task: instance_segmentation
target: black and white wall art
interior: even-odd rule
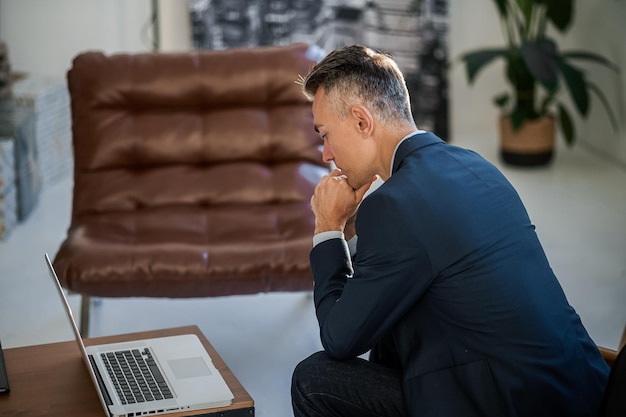
[[[188,0],[192,27],[193,46],[197,49],[221,49],[270,45],[284,45],[296,42],[306,42],[319,47],[323,54],[341,46],[357,43],[390,53],[397,61],[405,76],[412,99],[413,114],[419,128],[433,132],[447,140],[449,136],[447,65],[448,59],[447,35],[448,31],[448,0]]]

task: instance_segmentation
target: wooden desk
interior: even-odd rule
[[[75,341],[64,342],[7,349],[3,350],[11,390],[9,394],[0,395],[0,416],[93,416],[101,417],[106,415],[100,403],[95,389],[86,369],[78,347]],[[198,335],[217,368],[221,373],[235,397],[231,406],[211,409],[210,411],[189,411],[166,415],[171,416],[249,417],[254,416],[254,402],[196,325],[176,328],[114,336],[84,339],[86,345],[99,344],[192,333]]]

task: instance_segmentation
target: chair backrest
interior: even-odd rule
[[[320,141],[313,130],[310,106],[295,84],[295,75],[307,73],[313,63],[305,57],[307,45],[281,47],[172,54],[135,54],[109,56],[96,52],[83,53],[76,58],[68,76],[72,102],[75,172],[73,219],[96,212],[132,211],[141,208],[175,205],[201,205],[258,204],[309,200],[311,184],[299,183],[297,174],[303,165],[321,165]]]

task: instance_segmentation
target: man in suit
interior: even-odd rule
[[[401,72],[391,57],[357,45],[334,50],[302,80],[303,92],[312,99],[315,128],[324,140],[323,160],[339,167],[320,181],[310,202],[316,219],[310,262],[315,281],[314,300],[324,350],[302,361],[293,372],[292,401],[295,416],[448,416],[452,417],[527,416],[597,416],[610,370],[573,309],[569,304],[549,264],[526,211],[515,189],[494,166],[474,152],[447,144],[433,134],[417,130],[411,115],[408,92]],[[364,198],[377,175],[385,182]],[[369,361],[360,357],[369,351]]]

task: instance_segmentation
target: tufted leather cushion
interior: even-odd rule
[[[307,45],[298,45],[184,53],[153,53],[108,55],[89,51],[76,57],[67,76],[72,110],[75,173],[72,218],[67,235],[53,261],[64,287],[79,293],[97,296],[138,296],[193,297],[311,289],[312,281],[308,260],[314,223],[309,201],[315,185],[327,171],[321,162],[320,140],[313,130],[311,109],[295,81],[315,64],[305,56]]]

